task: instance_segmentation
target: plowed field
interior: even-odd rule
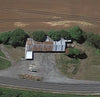
[[[81,27],[85,30],[91,32],[99,33],[100,35],[100,0],[0,0],[0,32],[2,32],[15,29],[18,28],[22,28],[27,31],[40,30],[58,29],[62,29],[62,28],[66,29],[71,26],[75,25],[79,25]]]

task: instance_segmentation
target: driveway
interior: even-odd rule
[[[10,77],[15,78],[19,78],[19,76],[17,75],[23,74],[27,74],[35,76],[39,76],[43,78],[43,81],[47,81],[48,83],[48,81],[52,82],[50,81],[54,82],[59,81],[57,82],[61,81],[59,82],[64,82],[69,79],[67,78],[60,73],[56,67],[55,58],[55,54],[53,53],[34,53],[34,60],[24,60],[19,62],[14,65],[13,64],[10,68],[3,70],[0,71],[0,76]],[[29,69],[29,65],[35,65],[36,69],[37,72],[30,72]]]
[[[12,65],[10,68],[3,70],[0,71],[0,76],[8,77],[12,78],[16,78],[19,79],[19,75],[22,74],[27,74],[35,76],[38,76],[43,78],[43,82],[48,82],[63,83],[99,83],[95,81],[88,81],[80,80],[70,79],[60,73],[56,67],[55,56],[55,54],[53,53],[34,53],[34,60],[25,60],[21,61],[16,64]],[[29,69],[29,65],[35,65],[36,67],[37,72],[30,72]]]

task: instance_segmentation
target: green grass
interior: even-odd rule
[[[96,49],[96,48],[89,45],[87,46],[86,46],[88,54],[89,60],[87,60],[86,70],[85,71],[84,78],[88,80],[91,80],[100,81],[100,49]]]
[[[79,64],[75,65],[74,66],[74,70],[73,68],[72,74],[74,74],[74,75],[78,72],[79,68]]]
[[[100,49],[96,49],[96,54],[100,56]]]
[[[78,72],[80,66],[79,63],[80,63],[79,59],[70,58],[65,54],[56,54],[56,61],[58,69],[65,75],[69,76],[67,77],[72,77],[74,75]]]
[[[86,42],[82,44],[78,44],[77,42],[76,47],[76,48],[84,50],[87,56],[87,58],[85,59],[81,59],[77,60],[72,58],[72,59],[69,58],[63,54],[59,54],[56,56],[56,60],[57,66],[62,73],[68,77],[71,78],[79,79],[84,80],[100,81],[100,49],[97,49],[92,45],[87,42]]]
[[[8,45],[4,45],[4,47],[6,51],[12,59],[13,60],[16,62],[19,62],[24,55],[25,57],[25,51],[24,47],[19,47],[13,48],[12,46]]]
[[[29,90],[25,91],[27,90],[22,90],[14,89],[4,88],[0,87],[0,97],[100,97],[100,95],[78,95],[74,94],[76,95],[72,94],[58,94],[52,93],[42,92],[28,91]]]
[[[0,58],[0,70],[1,70],[5,69],[11,66],[11,63],[7,60]]]
[[[69,61],[69,63],[74,64],[78,64],[79,63],[79,59],[73,59]]]
[[[0,56],[5,57],[6,57],[1,50],[0,51]]]
[[[11,66],[11,64],[8,60],[1,58],[0,59],[0,70],[2,70],[7,68]],[[6,57],[0,49],[0,56],[1,56],[5,58],[6,58]]]

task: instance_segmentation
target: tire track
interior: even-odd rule
[[[8,61],[10,60],[4,57],[0,56],[1,59],[8,60]]]

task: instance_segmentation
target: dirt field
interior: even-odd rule
[[[92,32],[100,33],[100,27],[99,29],[100,23],[100,0],[0,0],[0,32],[16,29],[14,28],[22,28],[27,31],[40,30],[57,29],[62,29],[62,28],[66,29],[69,27],[73,25],[77,25],[81,26],[84,30]]]

